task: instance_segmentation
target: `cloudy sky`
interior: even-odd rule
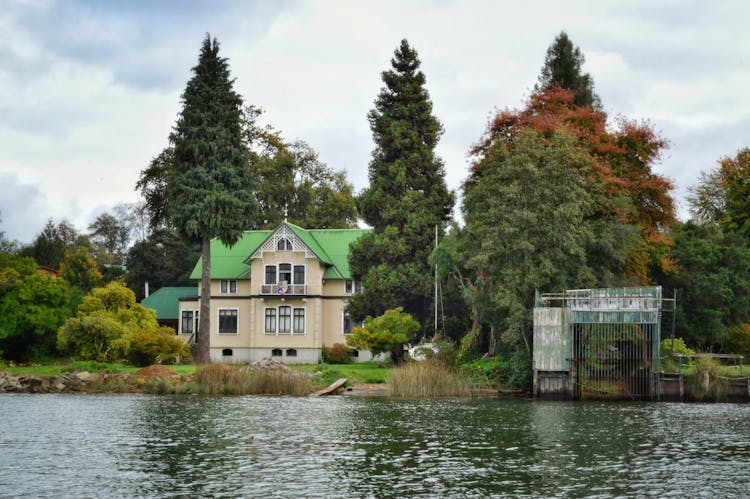
[[[548,46],[563,28],[586,55],[585,70],[591,74],[608,115],[650,120],[671,145],[657,171],[675,180],[680,216],[686,217],[684,194],[702,170],[714,167],[716,160],[750,144],[750,31],[747,27],[750,4],[744,1],[477,1],[174,1],[91,1],[3,0],[0,20],[0,229],[11,239],[29,242],[49,218],[67,219],[84,230],[94,217],[119,203],[138,200],[134,187],[141,169],[163,149],[180,108],[180,98],[206,32],[218,38],[244,100],[266,109],[265,119],[290,139],[307,140],[331,168],[345,169],[358,191],[365,186],[372,143],[366,117],[382,84],[380,77],[400,39],[406,38],[420,53],[436,115],[446,129],[437,151],[446,162],[448,185],[456,190],[467,173],[467,150],[481,135],[492,110],[521,106],[537,79]]]

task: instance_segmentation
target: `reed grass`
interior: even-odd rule
[[[390,379],[391,392],[394,397],[405,398],[416,398],[425,399],[447,397],[465,397],[471,395],[471,386],[469,381],[462,375],[451,369],[443,362],[435,358],[428,358],[419,362],[410,362],[391,370]]]
[[[718,361],[710,357],[699,357],[694,361],[695,374],[688,377],[691,395],[698,400],[706,400],[719,401],[725,399],[727,385],[726,380],[721,377],[721,366]]]
[[[212,395],[240,395],[253,394],[276,395],[291,395],[300,396],[309,394],[312,390],[310,376],[304,373],[283,369],[243,368],[238,368],[221,364],[213,364],[200,368],[195,374],[195,388],[199,394]]]

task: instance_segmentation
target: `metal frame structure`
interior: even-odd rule
[[[537,294],[534,313],[534,356],[535,392],[542,395],[545,387],[539,388],[539,381],[550,376],[559,377],[565,371],[568,375],[565,389],[568,396],[576,399],[601,398],[651,399],[657,396],[657,377],[660,370],[660,346],[664,304],[670,311],[674,310],[674,300],[663,299],[661,287],[628,287],[622,288],[588,289],[568,290],[562,293]]]

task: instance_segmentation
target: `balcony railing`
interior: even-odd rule
[[[292,296],[308,295],[307,285],[289,285],[284,288],[274,284],[263,284],[261,287],[261,295]]]

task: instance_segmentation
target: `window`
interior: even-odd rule
[[[238,334],[238,309],[218,309],[219,320],[218,333],[221,334]]]
[[[265,334],[296,334],[305,335],[305,321],[306,309],[302,307],[295,307],[284,305],[277,308],[266,308],[264,314],[264,330]]]
[[[297,355],[297,350],[295,349],[287,349],[286,352],[286,356],[289,357],[296,357]]]
[[[231,349],[223,349],[222,352],[222,356],[227,357],[232,357],[233,355],[233,350]]]
[[[237,293],[237,280],[221,280],[220,285],[220,291],[222,294],[231,293]]]
[[[293,283],[296,285],[301,285],[305,284],[305,265],[294,265],[294,279]]]
[[[282,350],[277,348],[278,349],[273,349],[271,353],[272,357],[281,357],[283,354]]]
[[[345,293],[348,295],[362,292],[362,285],[361,281],[345,280]]]
[[[279,273],[279,281],[287,285],[292,283],[292,265],[288,263],[283,263],[278,265]]]
[[[276,308],[265,308],[265,333],[269,333],[276,334]]]
[[[181,319],[180,334],[192,334],[194,331],[193,327],[194,323],[193,318],[193,311],[182,311],[181,315]]]
[[[293,334],[305,334],[305,309],[301,308],[295,308],[293,312]]]
[[[345,312],[343,318],[343,334],[351,334],[352,332],[352,321],[348,312]]]
[[[265,284],[273,285],[277,284],[276,273],[276,265],[267,265],[265,268]]]
[[[291,306],[282,306],[278,308],[279,326],[278,333],[283,334],[289,334],[291,331]]]
[[[285,238],[283,238],[278,241],[277,246],[277,251],[290,251],[293,249],[292,246],[291,241]]]

